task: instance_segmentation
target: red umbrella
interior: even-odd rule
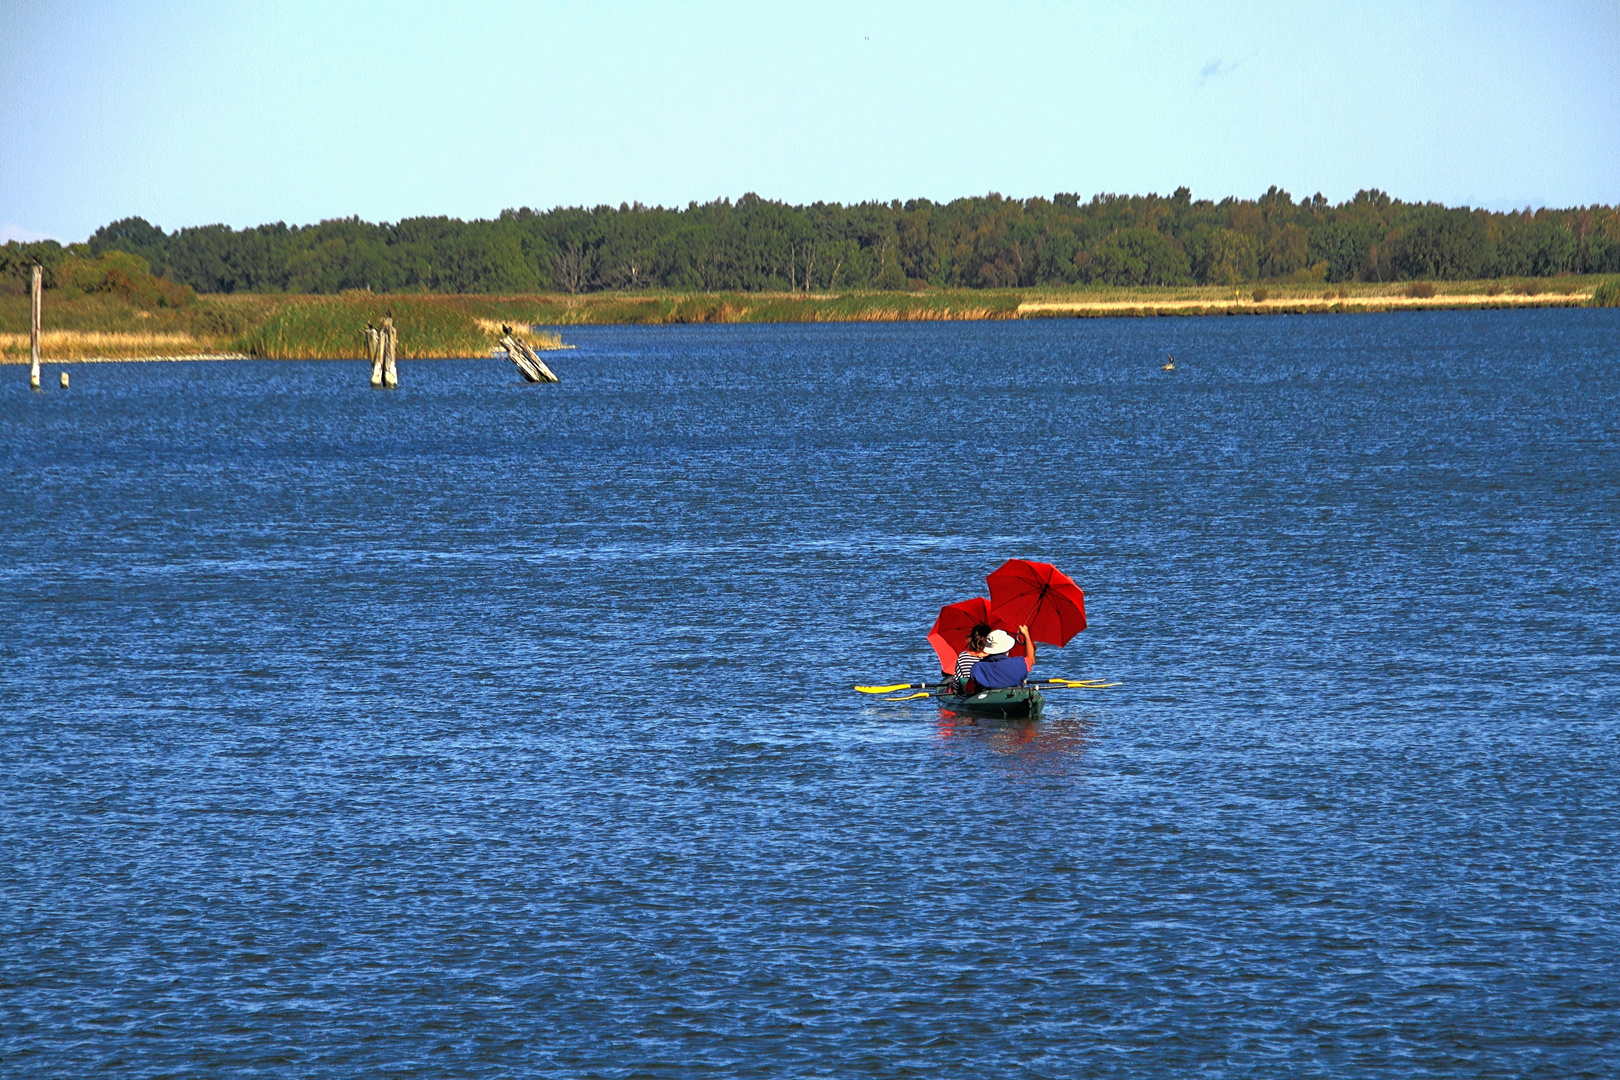
[[[1012,559],[988,576],[993,617],[1005,625],[1028,625],[1035,641],[1062,646],[1086,627],[1083,593],[1073,580],[1050,564]]]
[[[996,628],[1012,631],[1016,629],[1016,624],[1010,626],[992,615],[990,602],[985,597],[975,597],[970,600],[948,605],[942,608],[927,638],[941,660],[941,671],[954,673],[958,656],[966,647],[967,641],[973,627],[984,622]]]

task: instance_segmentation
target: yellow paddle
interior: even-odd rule
[[[1120,686],[1121,682],[1107,682],[1101,679],[1077,680],[1058,677],[1033,682],[1029,685],[1045,685],[1068,688],[1102,689]],[[934,690],[942,688],[945,684],[913,683],[912,684],[858,685],[853,688],[857,691],[868,694],[887,694],[903,690]],[[926,692],[903,698],[892,698],[886,700],[910,700],[914,698],[929,696]]]
[[[857,685],[853,688],[859,692],[870,694],[890,693],[901,690],[920,689],[938,689],[943,684],[916,683],[914,684],[870,685]]]

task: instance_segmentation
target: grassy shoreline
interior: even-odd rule
[[[827,293],[611,293],[494,296],[346,293],[328,296],[243,294],[201,296],[183,307],[149,310],[113,296],[44,297],[42,353],[49,362],[168,358],[344,359],[364,356],[363,328],[391,311],[400,332],[400,355],[404,360],[488,355],[500,338],[502,324],[547,328],[527,335],[536,348],[564,348],[559,331],[575,325],[666,325],[728,323],[945,321],[1043,318],[1250,315],[1579,306],[1588,303],[1603,277],[1376,285],[1283,284],[1241,287],[1099,287]],[[27,363],[29,350],[27,297],[0,295],[0,362]]]

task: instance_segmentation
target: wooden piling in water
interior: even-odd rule
[[[532,383],[548,382],[553,384],[561,381],[539,358],[533,349],[516,337],[509,326],[502,326],[504,334],[501,343],[510,358],[525,380]]]
[[[397,333],[391,315],[385,317],[380,334],[383,358],[383,380],[385,388],[398,388],[398,379],[396,365]]]
[[[374,388],[396,388],[398,384],[396,361],[398,335],[390,311],[379,328],[367,323],[365,334],[370,362],[370,385]]]
[[[381,337],[381,332],[375,327],[368,323],[365,332],[370,363],[370,385],[374,388],[381,388],[383,383],[383,367]]]
[[[31,290],[31,363],[30,384],[33,389],[39,389],[41,385],[40,367],[41,361],[41,307],[42,285],[42,266],[37,264],[32,267]]]

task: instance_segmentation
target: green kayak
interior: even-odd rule
[[[970,696],[945,693],[937,695],[941,706],[954,711],[974,714],[1007,717],[1039,717],[1045,705],[1045,698],[1036,687],[1018,686],[1003,689],[983,690]]]

